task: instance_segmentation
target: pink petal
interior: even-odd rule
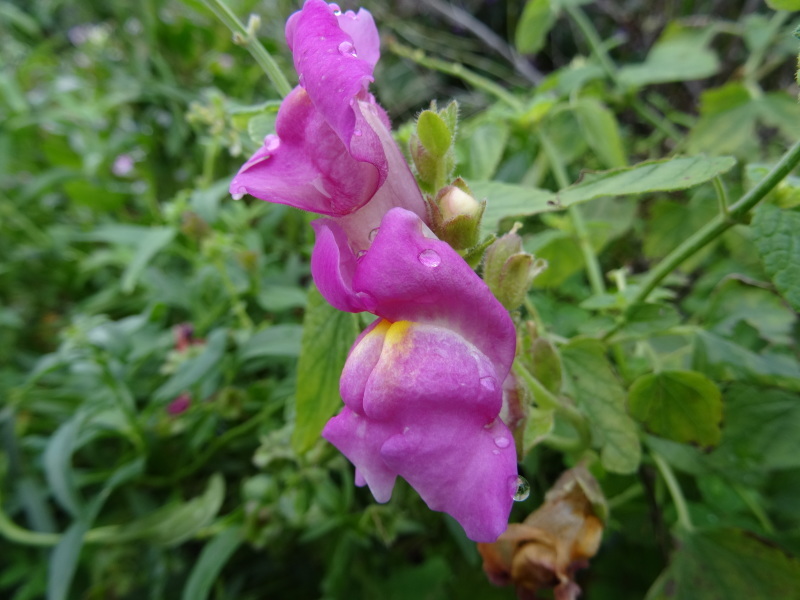
[[[376,500],[382,503],[390,499],[397,473],[388,468],[381,457],[380,450],[385,441],[399,431],[397,425],[371,421],[346,407],[338,415],[329,420],[322,432],[322,436],[329,441],[355,465],[357,470],[357,483],[362,486],[365,481]]]
[[[380,452],[387,466],[410,483],[431,509],[448,513],[460,523],[470,539],[480,542],[493,542],[506,529],[516,487],[517,466],[513,438],[509,430],[498,420],[488,429],[474,422],[468,413],[453,412],[445,415],[422,413],[418,422],[405,428],[403,432],[391,437],[382,446]]]

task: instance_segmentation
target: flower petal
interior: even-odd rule
[[[328,215],[340,215],[349,213],[369,202],[379,185],[379,171],[374,165],[354,159],[342,142],[316,109],[305,91],[297,86],[281,105],[276,123],[277,136],[267,136],[264,146],[248,160],[231,182],[230,190],[233,195],[247,193],[263,200],[290,205],[305,210]]]
[[[481,427],[495,418],[500,410],[502,402],[501,384],[497,379],[493,365],[479,350],[455,332],[441,327],[400,321],[386,327],[378,361],[371,353],[370,360],[374,366],[364,388],[363,399],[363,413],[371,419],[386,420],[402,420],[406,425],[418,421],[420,414],[447,411],[458,412]],[[349,376],[348,369],[355,369],[362,353],[355,357],[357,347],[348,359],[343,376]]]
[[[369,326],[357,339],[351,349],[344,367],[340,381],[340,393],[346,405],[353,410],[364,415],[363,401],[367,384],[376,365],[381,358],[381,353],[387,333],[392,325],[387,321],[378,319]]]
[[[382,503],[390,499],[396,477],[396,473],[385,465],[380,453],[380,449],[387,439],[398,433],[398,425],[371,421],[346,407],[338,415],[329,420],[322,432],[322,436],[329,441],[355,465],[357,470],[356,483],[360,485],[366,482],[376,500]]]
[[[366,294],[375,301],[374,313],[392,322],[403,320],[439,325],[459,333],[492,361],[499,382],[505,379],[514,357],[516,338],[514,326],[506,310],[494,297],[489,289],[462,258],[447,243],[425,236],[421,219],[407,210],[396,208],[387,213],[369,251],[361,258],[352,276],[352,288],[355,293]]]
[[[481,542],[493,542],[505,531],[513,500],[517,471],[515,450],[511,432],[498,420],[488,429],[478,424],[462,411],[445,414],[438,414],[428,418],[426,414],[421,414],[418,424],[406,427],[403,432],[391,437],[381,446],[380,453],[387,466],[409,482],[432,510],[447,512],[461,524],[470,539]]]

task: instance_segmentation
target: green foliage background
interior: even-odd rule
[[[310,286],[311,215],[250,199],[234,203],[226,191],[231,175],[272,129],[280,98],[251,57],[200,0],[134,1],[0,0],[0,592],[1,597],[20,599],[125,598],[244,599],[283,598],[513,598],[514,592],[487,583],[474,546],[451,519],[429,510],[403,481],[385,506],[352,484],[352,466],[317,434],[338,405],[337,378],[349,345],[368,320],[330,310]],[[588,600],[640,598],[797,598],[800,578],[800,371],[798,339],[800,177],[790,174],[749,214],[727,214],[800,137],[796,58],[798,13],[776,12],[762,3],[544,0],[449,4],[368,1],[385,43],[373,90],[407,142],[415,116],[433,100],[459,99],[462,115],[455,148],[457,171],[488,204],[483,233],[504,232],[519,220],[526,250],[549,262],[517,317],[536,321],[551,357],[545,362],[531,339],[521,360],[541,383],[532,397],[541,410],[525,429],[523,472],[533,492],[511,515],[517,521],[535,509],[560,471],[588,455],[611,508],[601,552],[577,578]],[[261,14],[260,40],[293,83],[291,60],[283,41],[283,24],[295,3],[231,1],[236,15]],[[691,235],[716,218],[725,228],[656,281],[652,273]],[[585,439],[568,414],[589,425]]]

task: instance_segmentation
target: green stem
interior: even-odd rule
[[[652,457],[667,486],[675,506],[678,517],[678,525],[686,531],[691,532],[695,529],[691,519],[686,501],[680,486],[669,464],[657,453],[651,452]]]
[[[235,42],[245,47],[261,67],[275,88],[283,98],[291,92],[292,88],[275,61],[269,53],[255,36],[254,27],[245,27],[235,14],[223,0],[203,0],[205,5],[233,32]]]
[[[712,181],[715,189],[720,210],[720,214],[727,217],[729,210],[728,206],[729,202],[726,188],[720,176],[716,176]]]
[[[735,491],[745,503],[759,522],[765,532],[769,534],[774,534],[775,530],[774,526],[763,508],[756,500],[750,490],[740,485],[734,485],[733,488]]]
[[[577,240],[586,264],[587,274],[593,293],[598,294],[605,293],[606,289],[599,263],[592,247],[588,230],[578,207],[574,205],[568,208],[568,213],[575,229]],[[557,150],[545,133],[540,130],[538,134],[544,152],[547,156],[558,185],[560,189],[566,189],[570,184],[564,164],[561,160]]]
[[[590,21],[579,7],[570,2],[564,2],[563,8],[576,24],[586,39],[590,46],[592,51],[598,59],[603,69],[612,81],[618,85],[618,77],[617,68],[604,46],[597,32]]]
[[[410,60],[424,67],[457,77],[465,82],[494,96],[507,104],[512,108],[520,112],[524,110],[524,106],[522,102],[504,88],[490,80],[471,71],[459,63],[453,63],[429,57],[419,49],[413,49],[394,41],[389,41],[388,46],[390,51],[397,55]]]
[[[573,406],[562,401],[539,382],[519,360],[515,360],[512,367],[515,374],[522,379],[528,388],[532,392],[537,405],[544,410],[553,410],[567,419],[578,433],[580,440],[575,449],[588,448],[591,442],[591,433],[587,422],[583,414]]]
[[[728,215],[718,215],[673,251],[658,264],[656,268],[649,273],[643,282],[640,290],[631,303],[631,307],[642,303],[661,281],[687,259],[692,256],[731,227],[739,222],[744,215],[757,204],[779,183],[785,178],[800,161],[800,140],[783,157],[776,166],[752,189],[748,193],[729,208]]]
[[[743,78],[748,82],[757,82],[756,75],[764,59],[765,53],[777,32],[790,15],[790,11],[777,11],[772,16],[767,27],[767,34],[768,42],[759,45],[748,57],[743,67]]]

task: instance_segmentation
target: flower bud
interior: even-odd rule
[[[485,201],[479,202],[472,195],[467,185],[462,179],[458,178],[452,184],[441,189],[434,200],[429,202],[433,230],[439,238],[445,241],[457,250],[470,249],[478,243],[479,235],[480,221],[486,205]]]
[[[500,238],[490,246],[486,252],[483,271],[484,280],[504,307],[510,311],[519,307],[523,302],[531,283],[536,276],[547,267],[547,262],[522,251],[522,239],[516,233],[516,226],[512,231]]]

